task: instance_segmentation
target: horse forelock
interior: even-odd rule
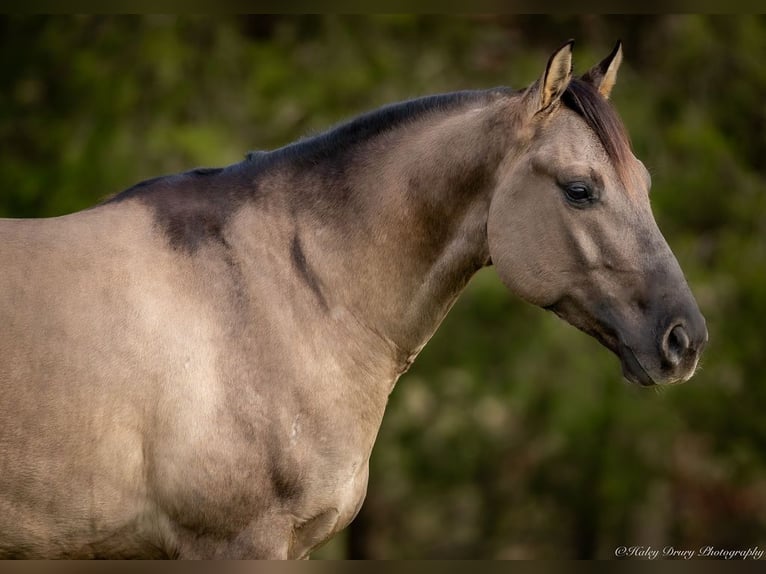
[[[597,89],[588,82],[574,77],[568,86],[561,99],[564,105],[581,117],[596,135],[617,172],[618,176],[627,189],[632,191],[640,177],[635,172],[635,162],[629,135],[622,120],[611,103],[599,93]]]

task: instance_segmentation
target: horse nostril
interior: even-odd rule
[[[682,325],[674,325],[666,334],[662,343],[662,351],[667,361],[673,366],[678,365],[691,346],[690,338]]]

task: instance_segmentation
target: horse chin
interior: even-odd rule
[[[585,333],[593,337],[606,348],[615,354],[620,359],[623,377],[630,382],[645,387],[654,386],[659,383],[650,376],[631,348],[622,341],[622,337],[617,330],[609,326],[609,322],[596,320],[576,307],[571,301],[556,301],[556,303],[545,308]]]
[[[632,350],[627,346],[621,343],[617,352],[617,354],[621,362],[622,372],[625,379],[632,383],[647,387],[656,385],[657,383],[646,371],[637,358]]]

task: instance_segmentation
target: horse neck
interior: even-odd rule
[[[293,206],[302,265],[310,266],[310,276],[318,303],[329,311],[342,305],[360,322],[393,345],[405,367],[426,343],[475,272],[490,261],[485,227],[496,171],[506,151],[505,131],[496,117],[498,105],[484,103],[447,112],[437,112],[382,134],[356,147],[347,157],[340,177],[327,177],[327,166],[319,165],[294,177],[292,187],[300,197],[298,210]]]

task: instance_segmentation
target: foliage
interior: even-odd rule
[[[651,392],[621,383],[617,360],[594,341],[544,312],[509,296],[490,269],[480,272],[394,393],[373,456],[368,501],[351,529],[321,552],[322,556],[478,558],[520,557],[529,558],[612,557],[615,546],[646,544],[694,549],[705,544],[741,548],[766,542],[766,387],[763,383],[763,321],[766,316],[766,107],[762,101],[766,88],[766,18],[745,16],[543,17],[505,15],[474,17],[423,16],[73,17],[5,17],[0,20],[0,62],[3,72],[0,94],[0,216],[20,217],[52,216],[81,209],[144,178],[197,166],[236,163],[248,149],[275,147],[365,110],[416,95],[503,84],[522,87],[537,78],[550,52],[570,36],[578,39],[574,58],[580,72],[606,55],[617,36],[625,41],[626,59],[613,98],[632,135],[634,147],[654,175],[652,199],[657,219],[684,269],[708,321],[711,339],[702,370],[690,384]]]

